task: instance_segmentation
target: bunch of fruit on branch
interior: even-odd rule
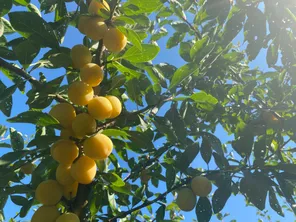
[[[195,208],[197,201],[197,196],[202,197],[206,197],[209,195],[212,190],[212,185],[210,181],[205,177],[201,176],[195,176],[191,181],[190,187],[183,187],[179,189],[178,194],[176,199],[176,203],[181,210],[186,212],[191,211]]]
[[[113,144],[111,139],[107,136],[97,131],[97,122],[115,118],[120,115],[122,108],[121,102],[117,97],[110,95],[103,96],[95,95],[93,87],[99,86],[104,77],[102,67],[92,62],[93,58],[88,48],[83,45],[75,45],[71,51],[71,55],[73,67],[80,70],[80,80],[69,85],[68,92],[69,102],[65,102],[57,104],[50,110],[49,114],[58,120],[63,129],[61,129],[61,139],[53,144],[50,151],[52,158],[59,163],[56,172],[56,178],[41,182],[36,189],[35,194],[36,200],[43,205],[37,209],[32,218],[31,222],[65,222],[67,221],[76,222],[80,221],[78,216],[74,213],[67,210],[61,214],[57,206],[63,197],[70,201],[75,199],[79,184],[89,184],[94,180],[97,170],[96,160],[104,160],[110,155],[113,149]],[[110,11],[108,4],[104,1],[102,3],[94,0],[89,4],[89,12],[90,16],[82,16],[79,21],[78,28],[81,32],[93,40],[98,41],[102,39],[105,46],[110,52],[118,52],[124,49],[127,41],[125,36],[115,27],[108,27],[102,18],[95,15],[103,8]],[[86,112],[77,112],[77,107],[85,107]]]

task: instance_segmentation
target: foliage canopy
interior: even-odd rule
[[[110,10],[99,11],[108,26],[114,25],[126,36],[128,43],[124,50],[113,53],[111,47],[105,48],[102,40],[94,41],[85,36],[81,43],[89,49],[93,57],[93,62],[103,67],[104,78],[99,87],[94,87],[95,95],[114,95],[123,103],[123,109],[119,116],[110,120],[97,121],[96,131],[112,138],[114,150],[107,160],[96,160],[98,171],[92,184],[79,184],[77,195],[73,200],[63,199],[58,206],[63,212],[79,209],[80,221],[115,221],[121,218],[125,221],[179,221],[184,219],[175,201],[168,201],[168,196],[177,192],[179,188],[188,185],[193,177],[203,175],[213,183],[212,195],[198,198],[195,210],[198,222],[209,221],[214,214],[222,220],[224,216],[221,212],[231,195],[244,195],[247,202],[262,211],[266,208],[267,198],[271,208],[278,214],[284,216],[281,202],[286,201],[289,210],[296,214],[294,189],[296,184],[296,161],[294,157],[295,148],[290,148],[296,140],[296,111],[294,105],[296,101],[296,4],[293,0],[109,0]],[[70,84],[79,79],[79,70],[73,67],[69,48],[62,46],[68,27],[77,29],[80,15],[88,16],[88,5],[90,1],[76,0],[72,3],[62,0],[41,0],[35,5],[28,0],[0,0],[0,59],[1,79],[8,78],[12,83],[6,86],[0,79],[0,109],[10,123],[33,124],[37,131],[27,141],[22,134],[13,128],[7,129],[4,121],[0,128],[0,136],[9,136],[0,142],[0,147],[10,149],[0,159],[0,221],[4,220],[4,208],[8,199],[22,208],[18,215],[22,219],[39,202],[35,199],[35,188],[44,180],[54,179],[58,164],[50,157],[50,146],[60,138],[57,132],[62,128],[57,119],[47,113],[48,108],[57,103],[70,102],[67,92]],[[17,106],[12,96],[18,91],[26,95],[28,110],[20,110],[18,115],[11,117],[12,106]],[[26,176],[20,168],[30,162],[35,162],[37,166],[27,185],[22,182]],[[65,73],[54,79],[38,71],[44,69],[62,69]],[[169,63],[164,55],[176,56],[184,65],[178,66]],[[268,66],[267,71],[262,68],[253,67],[251,62],[257,59]],[[229,138],[219,138],[219,129],[228,134]],[[74,105],[76,111],[86,112],[85,107]],[[46,13],[52,15],[52,20],[48,21],[43,18]],[[156,193],[154,188],[165,187],[165,191]],[[202,162],[199,166],[193,161],[197,158]],[[16,5],[22,10],[14,10]],[[239,45],[240,40],[244,42],[243,46]],[[143,172],[147,173],[145,182]]]

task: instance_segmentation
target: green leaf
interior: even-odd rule
[[[8,13],[12,7],[13,4],[11,3],[13,3],[12,0],[0,0],[0,17],[1,17]]]
[[[14,2],[14,4],[19,5],[25,6],[30,3],[30,0],[13,0]]]
[[[190,56],[190,51],[192,47],[192,46],[191,42],[182,42],[181,41],[179,50],[179,54],[183,59],[184,61],[188,62],[192,62],[192,60]]]
[[[27,7],[29,11],[35,13],[39,16],[42,17],[41,14],[41,13],[36,5],[30,3],[25,7]]]
[[[139,81],[136,79],[132,79],[125,84],[126,86],[127,93],[129,97],[131,100],[132,101],[136,102],[137,104],[142,106],[143,105],[142,98],[141,89],[139,85]]]
[[[12,195],[14,196],[10,196],[12,202],[17,205],[22,206],[26,205],[28,201],[25,197],[21,196],[20,196]]]
[[[214,97],[213,96],[202,91],[192,94],[190,98],[195,102],[197,107],[208,111],[212,111],[215,107],[215,106],[218,102],[218,100]]]
[[[3,166],[8,165],[16,161],[17,160],[18,160],[25,156],[28,152],[29,151],[25,151],[24,150],[20,151],[16,151],[7,153],[0,157],[0,166]]]
[[[15,123],[31,123],[36,125],[43,126],[58,125],[59,123],[55,118],[50,115],[49,114],[37,111],[28,111],[17,115],[17,116],[14,117],[7,120],[8,122]]]
[[[198,134],[202,136],[202,138],[206,138],[210,144],[212,149],[216,151],[219,155],[223,156],[224,154],[221,141],[214,135],[210,133],[206,132],[199,132]]]
[[[35,13],[31,12],[10,12],[9,15],[10,21],[13,28],[20,33],[23,37],[28,38],[43,47],[46,47],[57,48],[59,45],[58,41],[51,26],[39,16]]]
[[[26,216],[31,207],[33,203],[34,199],[30,199],[32,200],[27,201],[27,203],[23,205],[20,211],[20,217],[23,218]]]
[[[17,59],[15,53],[7,48],[5,47],[0,46],[0,57],[1,57],[8,60],[15,60]]]
[[[118,75],[114,76],[111,80],[111,87],[109,91],[113,90],[114,89],[119,88],[124,85],[124,84],[126,81],[126,77],[123,75]]]
[[[22,42],[15,47],[14,46],[14,51],[19,61],[24,67],[25,69],[29,67],[34,59],[38,54],[40,50],[41,49],[29,40],[27,40]]]
[[[4,143],[0,142],[0,147],[3,148],[11,148],[11,145],[7,143]]]
[[[163,221],[163,220],[165,216],[165,212],[166,206],[164,205],[162,205],[157,209],[156,214],[156,221]]]
[[[270,179],[262,173],[258,172],[256,172],[252,174],[250,173],[246,173],[244,178],[240,180],[240,191],[246,195],[249,201],[253,204],[260,210],[264,210],[265,208],[265,204],[268,190],[269,190],[271,186]]]
[[[248,127],[246,127],[243,131],[238,139],[232,142],[232,146],[236,152],[243,157],[249,157],[251,153],[254,141],[254,136],[252,130]]]
[[[199,71],[198,65],[195,63],[189,63],[177,69],[174,74],[170,84],[169,89],[173,89],[174,88],[180,84],[187,78],[192,75],[198,75]]]
[[[161,7],[164,4],[159,0],[129,0],[129,1],[125,3],[122,7],[122,8],[127,16],[136,15],[147,13],[149,14]]]
[[[142,51],[142,49],[141,40],[139,36],[134,30],[123,27],[118,27],[118,28],[127,38],[132,44],[133,42],[133,45],[137,47],[138,50]]]
[[[4,24],[2,20],[2,18],[0,18],[0,37],[2,37],[4,33]]]
[[[116,59],[125,59],[131,62],[137,63],[146,62],[153,60],[156,57],[160,50],[161,49],[157,46],[149,44],[142,44],[142,50],[138,50],[140,49],[136,46],[133,46],[126,51],[122,57]]]
[[[275,65],[278,59],[279,47],[279,46],[276,39],[274,39],[272,43],[269,46],[267,52],[266,60],[269,67],[271,67]]]
[[[59,136],[47,135],[42,135],[44,136],[39,136],[35,138],[28,143],[27,147],[35,147],[33,146],[42,147],[47,147],[56,141],[60,138]]]
[[[106,173],[108,174],[103,174],[102,177],[108,182],[117,187],[121,187],[125,186],[125,182],[115,173]]]
[[[225,183],[225,184],[217,189],[214,194],[212,198],[213,211],[215,215],[216,214],[219,213],[224,207],[227,201],[231,195],[231,184],[229,184]]]
[[[125,131],[116,129],[107,129],[103,131],[102,130],[102,134],[103,134],[110,137],[121,137],[126,138],[130,135]]]
[[[128,195],[132,196],[133,194],[131,191],[131,186],[128,184],[126,182],[124,186],[117,187],[119,186],[111,185],[110,187],[115,191],[119,193],[127,194]]]
[[[176,177],[176,172],[173,166],[172,165],[168,165],[166,168],[166,186],[168,191],[173,185],[174,185]]]
[[[278,201],[275,193],[273,189],[271,188],[269,191],[269,199],[270,207],[278,214],[283,217],[284,217],[284,214],[282,210],[281,206]]]
[[[17,131],[13,128],[11,128],[9,129],[10,133],[10,140],[11,146],[15,152],[16,151],[23,150],[24,148],[24,140],[22,134]]]
[[[135,70],[134,70],[122,65],[121,63],[115,61],[111,64],[114,65],[120,72],[125,75],[127,79],[139,78],[139,77],[143,74],[139,72]]]
[[[0,99],[0,103],[4,102],[6,100],[10,97],[11,97],[11,96],[15,91],[17,89],[17,85],[14,85],[6,89],[5,90],[2,94],[1,92]]]
[[[192,58],[196,58],[198,55],[200,58],[200,55],[199,55],[202,50],[207,44],[207,43],[209,40],[209,36],[206,36],[204,37],[200,40],[196,41],[196,42],[191,48],[190,53],[190,57]]]
[[[200,197],[197,203],[195,210],[198,221],[199,222],[209,222],[212,216],[212,207],[210,202],[208,198],[206,197]]]
[[[228,19],[225,26],[224,30],[222,34],[223,42],[224,45],[228,45],[237,35],[241,30],[243,26],[243,23],[245,19],[245,12],[236,6],[232,7],[231,11],[228,16]]]
[[[170,49],[178,45],[178,44],[182,42],[185,37],[186,33],[182,33],[176,32],[168,39],[166,46],[167,49]]]
[[[199,151],[199,145],[198,143],[194,143],[194,144],[187,146],[185,150],[179,157],[176,162],[176,167],[182,171],[185,172],[196,157],[198,155]]]
[[[212,149],[210,144],[207,138],[203,138],[200,150],[201,154],[202,157],[204,161],[208,164],[210,162],[212,154]]]

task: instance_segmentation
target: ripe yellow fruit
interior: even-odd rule
[[[91,53],[87,47],[83,45],[75,45],[72,49],[70,54],[72,59],[73,67],[78,69],[82,68],[85,64],[89,63],[92,61],[92,57]]]
[[[77,192],[78,188],[78,183],[77,181],[72,184],[70,185],[63,186],[63,196],[68,200],[70,200],[76,197]]]
[[[50,110],[49,114],[58,120],[62,127],[63,126],[65,128],[71,128],[73,119],[76,117],[76,112],[74,108],[71,104],[67,103],[61,103],[56,105]]]
[[[91,158],[97,160],[102,160],[107,158],[111,153],[113,149],[113,144],[111,139],[107,136],[103,134],[99,134],[99,133],[94,136],[89,138],[84,141],[83,148],[85,155],[86,155]]]
[[[90,101],[88,105],[88,111],[91,116],[98,120],[103,120],[109,118],[111,115],[113,110],[111,102],[106,98],[101,96],[97,96]]]
[[[40,183],[36,189],[35,194],[36,199],[42,204],[48,206],[54,205],[58,203],[61,199],[63,194],[62,189],[62,187],[57,181],[53,180],[48,180]]]
[[[176,200],[176,203],[181,210],[186,212],[190,211],[194,209],[197,201],[197,199],[195,195],[191,189],[187,188],[181,188],[178,193]]]
[[[127,39],[125,35],[116,28],[110,28],[105,34],[103,40],[103,42],[106,48],[111,52],[117,53],[123,50],[125,47],[127,43]]]
[[[53,159],[60,163],[61,164],[67,165],[71,165],[76,158],[78,157],[79,153],[79,149],[73,141],[69,140],[62,139],[58,141],[51,147],[53,147],[51,151]]]
[[[191,187],[192,191],[196,194],[195,195],[202,197],[205,197],[209,195],[212,189],[212,184],[206,177],[200,176],[196,176],[196,177],[192,179],[191,183]]]
[[[91,14],[95,15],[99,15],[99,13],[101,9],[106,9],[104,10],[110,11],[110,8],[108,4],[105,0],[92,0],[90,4],[89,5],[88,12]]]
[[[95,161],[92,159],[86,156],[82,156],[74,163],[73,164],[71,168],[71,174],[74,179],[79,183],[84,184],[88,184],[92,182],[96,174],[97,167]]]
[[[113,96],[106,96],[106,97],[110,102],[112,106],[112,113],[110,117],[108,118],[114,118],[120,115],[120,114],[122,110],[122,105],[120,101],[117,97]]]
[[[76,214],[72,213],[66,213],[62,215],[58,217],[59,218],[55,221],[58,222],[80,222],[80,220],[78,216]]]
[[[108,29],[107,25],[105,24],[104,19],[103,19],[99,17],[94,17],[92,18],[87,20],[86,27],[82,30],[84,31],[86,36],[95,41],[98,41],[102,39],[105,35]]]
[[[71,175],[71,166],[69,165],[70,166],[60,164],[57,168],[56,171],[56,180],[62,185],[70,185],[74,183],[75,181],[73,177]]]
[[[94,95],[94,92],[91,86],[81,81],[76,81],[78,82],[74,82],[69,86],[68,91],[68,96],[71,101],[76,105],[80,105],[82,106],[87,105]]]
[[[30,173],[31,175],[34,170],[35,166],[33,163],[26,163],[25,165],[21,166],[20,171],[24,173],[25,174],[29,175]]]
[[[148,170],[143,170],[141,173],[140,178],[141,182],[145,184],[147,184],[151,178],[152,177],[148,174]]]
[[[87,31],[88,24],[91,18],[90,16],[85,16],[83,15],[79,17],[78,26],[77,26],[79,31],[83,34],[86,34],[86,29]]]
[[[88,114],[86,113],[82,113],[77,115],[72,124],[72,127],[73,131],[77,138],[82,138],[86,135],[94,133],[96,130],[96,122],[94,118]]]
[[[69,137],[74,137],[75,139],[75,135],[72,129],[72,123],[71,125],[71,129],[62,129],[60,133],[60,137],[63,139],[65,139],[69,140],[71,138]]]
[[[92,63],[88,63],[90,64],[86,64],[80,71],[80,76],[82,81],[88,84],[93,87],[97,86],[102,82],[104,75],[102,70],[101,67],[96,64]]]
[[[37,209],[37,210],[33,215],[31,221],[32,222],[55,222],[58,217],[60,216],[60,212],[58,210],[55,206],[42,206]]]

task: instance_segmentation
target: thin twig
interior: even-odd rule
[[[0,67],[2,67],[11,71],[17,75],[23,78],[28,81],[34,86],[37,88],[40,88],[42,85],[39,81],[30,75],[24,70],[17,67],[7,62],[1,58],[0,59]]]

